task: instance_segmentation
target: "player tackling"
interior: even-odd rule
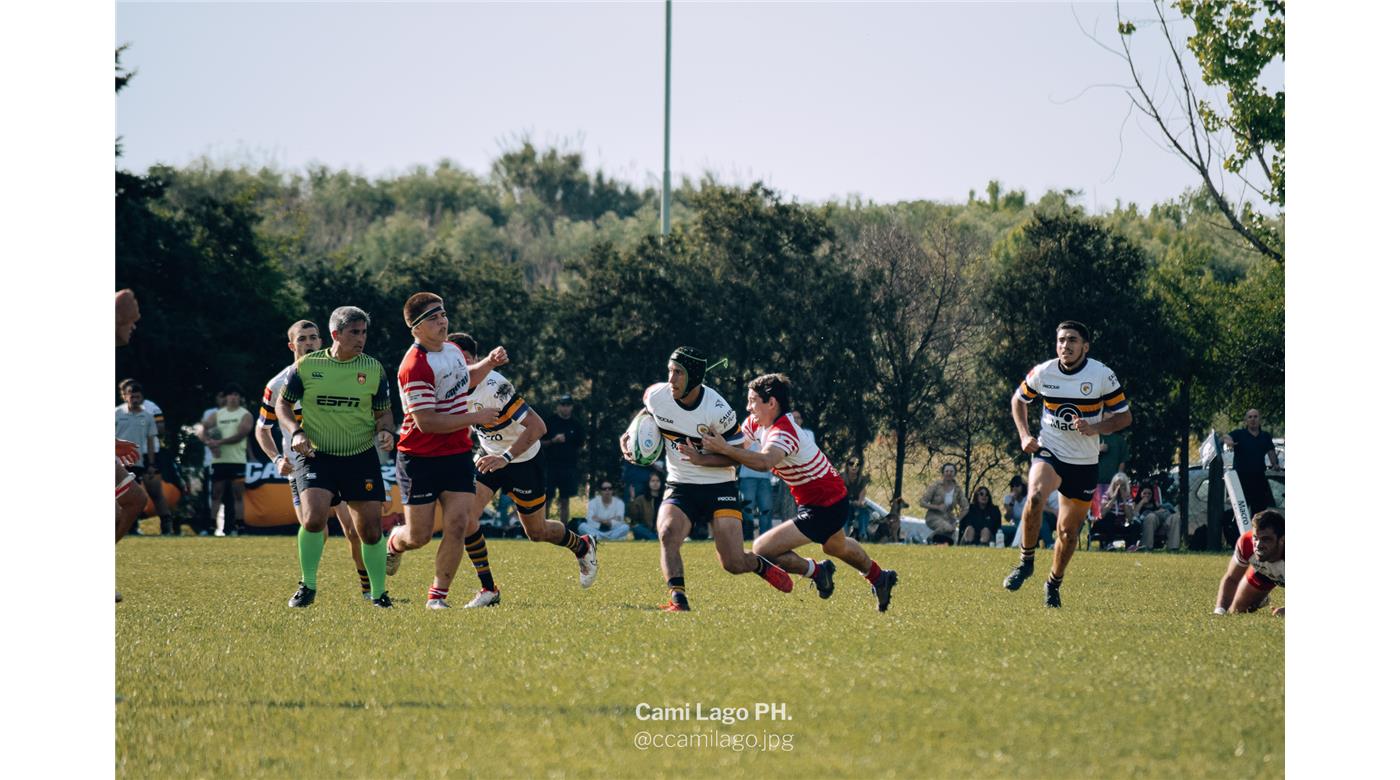
[[[764,374],[748,383],[747,409],[750,413],[742,425],[743,443],[737,446],[710,432],[701,437],[705,451],[726,456],[736,462],[759,471],[772,471],[790,487],[797,505],[797,518],[784,522],[761,535],[753,544],[753,554],[812,580],[822,600],[830,597],[834,590],[835,565],[829,560],[819,562],[796,555],[792,550],[811,541],[821,545],[824,552],[847,563],[869,581],[879,611],[886,612],[897,576],[894,570],[882,570],[855,540],[846,536],[844,529],[847,517],[847,492],[844,482],[817,445],[812,431],[796,426],[789,415],[792,382],[783,374]],[[762,447],[756,452],[746,448],[755,441]]]
[[[1040,518],[1050,492],[1058,490],[1061,495],[1051,569],[1045,585],[1045,606],[1055,608],[1061,607],[1060,587],[1088,512],[1097,481],[1098,435],[1122,430],[1133,422],[1128,402],[1115,374],[1099,361],[1088,358],[1089,338],[1087,326],[1073,320],[1060,323],[1056,330],[1057,357],[1033,367],[1011,397],[1011,414],[1020,436],[1020,450],[1032,456],[1028,495],[1023,512],[1021,560],[1004,580],[1006,590],[1017,591],[1034,570],[1035,544],[1039,537]],[[1028,405],[1039,397],[1043,404],[1039,437],[1029,433]]]
[[[742,440],[736,413],[718,392],[702,383],[709,365],[696,349],[684,346],[677,348],[668,359],[668,381],[651,385],[644,393],[643,402],[663,436],[668,477],[664,499],[656,521],[661,543],[660,563],[670,596],[661,609],[672,612],[691,611],[685,588],[681,546],[695,520],[709,516],[715,547],[724,569],[732,574],[755,573],[783,592],[791,592],[792,581],[786,570],[744,549],[737,477],[733,461],[722,455],[695,450],[704,435],[714,433],[733,445]],[[625,432],[619,442],[625,459],[632,460],[630,436]]]

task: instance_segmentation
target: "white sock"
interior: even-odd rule
[[[812,578],[816,570],[816,564],[813,558],[806,559],[808,568],[806,572],[803,576],[808,578]]]

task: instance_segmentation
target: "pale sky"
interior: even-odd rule
[[[1193,174],[1132,117],[1122,89],[1098,86],[1126,82],[1125,66],[1081,32],[1079,25],[1113,45],[1114,6],[1100,3],[720,4],[678,3],[673,8],[672,181],[710,171],[730,184],[759,179],[805,202],[856,194],[880,202],[916,199],[961,201],[994,178],[1035,198],[1048,189],[1081,188],[1089,208],[1112,208],[1115,197],[1144,204],[1173,198],[1193,183]],[[220,163],[271,163],[291,171],[315,161],[377,177],[446,158],[483,175],[499,152],[527,133],[537,144],[562,143],[584,153],[586,165],[639,185],[658,184],[663,166],[664,3],[274,4],[155,4],[118,3],[115,42],[132,44],[123,61],[140,73],[117,100],[117,129],[126,151],[121,166],[141,172],[155,162],[182,165],[203,154]],[[1145,29],[1139,43],[1154,73],[1164,48]],[[1128,12],[1141,18],[1151,8],[1137,4]]]

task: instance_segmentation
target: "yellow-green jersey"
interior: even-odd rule
[[[281,396],[292,403],[301,402],[302,426],[315,449],[331,455],[346,456],[358,454],[374,446],[376,414],[390,408],[389,387],[385,370],[375,358],[362,354],[348,361],[334,360],[328,348],[306,355],[298,361],[281,392]]]

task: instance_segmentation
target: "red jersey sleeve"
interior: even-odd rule
[[[783,415],[768,429],[763,442],[764,449],[771,446],[788,455],[795,453],[799,448],[799,443],[796,431],[787,416]]]
[[[1253,531],[1251,530],[1241,535],[1237,541],[1234,552],[1234,558],[1236,563],[1243,566],[1247,566],[1254,553]]]
[[[402,403],[405,413],[411,413],[421,411],[437,411],[437,400],[435,386],[435,375],[427,359],[426,353],[419,349],[411,349],[401,364],[397,377]]]

